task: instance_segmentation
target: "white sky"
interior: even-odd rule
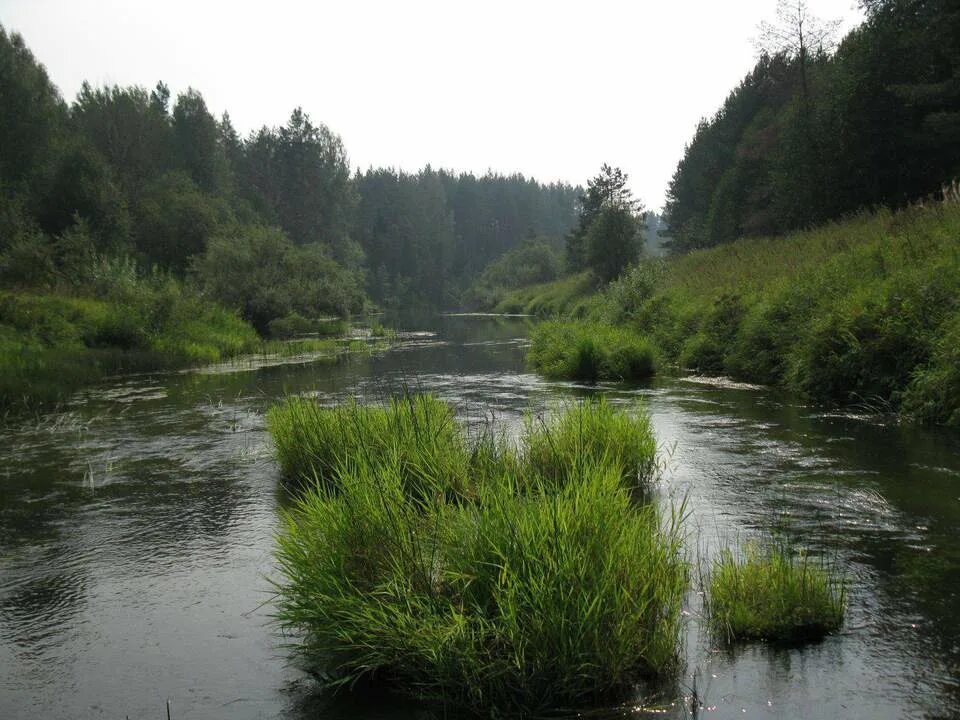
[[[177,0],[0,0],[0,24],[21,34],[69,101],[83,82],[153,85],[162,78],[175,94],[191,85],[202,92],[215,115],[227,109],[241,135],[262,125],[281,125],[297,105],[342,136],[354,167],[389,166],[413,171],[428,163],[455,170],[520,172],[544,181],[583,183],[605,162],[620,166],[630,174],[632,188],[649,209],[661,207],[667,184],[700,117],[712,114],[755,62],[754,38],[761,19],[773,19],[776,0],[674,0],[618,2],[611,0],[482,0],[305,1]],[[812,13],[824,18],[844,18],[844,32],[860,20],[854,0],[808,0]]]

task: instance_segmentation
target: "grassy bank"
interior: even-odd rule
[[[175,285],[152,293],[145,292],[125,298],[100,299],[36,292],[0,292],[0,407],[32,406],[60,401],[77,388],[110,373],[214,362],[255,348],[260,342],[252,327],[224,309],[184,294]]]
[[[562,278],[558,280],[529,286],[507,292],[504,298],[495,305],[493,311],[499,313],[525,314],[546,317],[565,316],[580,317],[586,314],[590,306],[590,299],[597,288],[597,283],[590,271]]]
[[[914,420],[960,426],[960,205],[939,205],[894,213],[882,210],[786,237],[745,240],[668,259],[645,260],[593,298],[578,301],[592,322],[629,328],[650,340],[664,360],[698,372],[724,374],[750,381],[784,386],[819,402],[853,404],[894,411]],[[532,356],[542,351],[535,341]]]
[[[268,422],[285,475],[312,480],[287,516],[279,541],[278,618],[304,634],[303,654],[333,684],[349,684],[363,677],[373,677],[411,694],[490,712],[533,711],[593,701],[604,694],[627,689],[642,678],[671,672],[677,660],[681,603],[687,583],[679,516],[663,517],[654,505],[638,504],[631,489],[651,478],[656,448],[646,417],[616,410],[602,402],[571,407],[555,418],[529,418],[519,447],[507,447],[490,432],[469,439],[444,403],[429,397],[407,397],[383,407],[342,406],[324,409],[311,400],[291,399],[269,411]]]
[[[724,551],[714,563],[709,592],[709,616],[715,631],[728,640],[762,639],[783,642],[794,642],[819,638],[840,628],[843,622],[846,599],[844,584],[833,569],[780,545],[757,546],[751,544],[740,554]]]

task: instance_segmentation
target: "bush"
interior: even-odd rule
[[[715,562],[710,583],[709,609],[711,621],[716,631],[731,640],[764,639],[785,642],[815,639],[840,628],[843,622],[845,603],[845,586],[834,571],[802,554],[795,554],[787,547],[780,545],[761,548],[751,544],[740,557],[729,551],[724,551]]]
[[[531,239],[504,254],[488,265],[465,294],[464,302],[467,306],[482,309],[490,309],[496,306],[510,290],[536,284],[551,282],[559,276],[561,267],[560,254],[545,239]]]
[[[548,377],[555,378],[593,381],[600,380],[636,380],[648,378],[654,374],[656,364],[655,353],[651,344],[644,338],[627,328],[584,322],[547,321],[537,325],[531,334],[531,345],[527,359],[534,368]]]
[[[211,240],[204,254],[195,259],[193,266],[195,278],[211,297],[230,308],[234,308],[262,334],[268,333],[270,322],[296,313],[304,317],[315,317],[322,314],[342,316],[363,310],[364,298],[359,277],[339,264],[319,245],[296,246],[280,231],[269,227],[241,227],[232,235],[217,236]]]
[[[919,419],[925,422],[941,424],[960,429],[960,313],[948,321],[938,330],[930,363],[917,370],[906,390],[903,405],[904,414],[908,417]]]
[[[664,522],[654,505],[638,506],[622,483],[622,468],[608,456],[584,458],[563,471],[567,481],[560,485],[523,472],[542,461],[517,459],[487,435],[469,449],[460,433],[438,432],[439,444],[411,442],[409,421],[417,411],[438,415],[445,427],[449,415],[431,398],[404,398],[384,408],[305,409],[300,400],[288,401],[268,417],[279,447],[289,447],[285,435],[313,438],[307,444],[320,449],[304,461],[336,480],[309,485],[287,515],[279,540],[278,620],[305,633],[304,655],[333,685],[348,685],[365,676],[383,679],[412,694],[495,713],[530,712],[594,700],[600,693],[631,689],[640,677],[670,672],[676,665],[687,566],[681,550],[680,515]],[[458,473],[423,472],[441,460],[433,450],[443,445],[444,454],[469,459],[473,490],[468,498],[439,478],[459,479]],[[433,492],[411,491],[411,474],[437,477]],[[550,420],[551,427],[570,427],[578,419]],[[595,408],[581,412],[609,418],[616,413]],[[531,447],[538,442],[528,437],[522,447]]]

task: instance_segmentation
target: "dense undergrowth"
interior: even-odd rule
[[[843,622],[846,599],[845,585],[836,570],[803,554],[794,553],[789,547],[773,544],[763,547],[748,545],[740,555],[728,550],[720,554],[713,566],[708,605],[710,620],[715,631],[728,640],[764,639],[780,642],[795,642],[819,638],[840,628]]]
[[[782,238],[749,239],[664,260],[652,259],[641,262],[598,294],[567,301],[567,306],[597,325],[623,326],[648,338],[663,359],[703,373],[721,373],[751,381],[785,386],[817,401],[852,404],[898,412],[906,417],[960,428],[960,205],[938,205],[893,213],[885,209]],[[535,342],[532,355],[542,352]]]
[[[528,418],[519,447],[510,446],[489,430],[469,438],[447,405],[431,397],[405,397],[385,407],[365,407],[352,403],[326,409],[312,400],[291,399],[269,411],[268,422],[284,474],[299,481],[304,490],[287,516],[279,541],[278,620],[304,634],[303,654],[331,684],[350,684],[363,677],[375,678],[414,695],[488,711],[527,712],[591,701],[648,677],[671,672],[677,660],[681,609],[688,573],[681,546],[681,511],[665,518],[655,504],[639,502],[635,491],[653,476],[656,448],[647,418],[598,402],[572,406],[552,418]]]
[[[366,353],[383,347],[386,340],[351,342],[324,337],[263,340],[251,325],[233,313],[166,276],[138,278],[131,267],[128,282],[109,281],[107,291],[78,295],[75,290],[60,287],[34,288],[0,291],[0,410],[27,410],[65,400],[72,392],[112,374],[166,369],[214,363],[244,355],[290,356],[308,354],[328,354],[332,359],[347,353]],[[344,320],[308,322],[315,335],[342,334],[350,325]],[[278,337],[287,337],[287,332],[277,332]]]

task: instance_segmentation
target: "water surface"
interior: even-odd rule
[[[526,409],[541,410],[568,398],[602,391],[619,403],[646,402],[669,463],[657,492],[664,503],[688,499],[691,555],[706,557],[722,544],[776,528],[806,547],[843,562],[852,583],[845,632],[806,648],[778,649],[757,645],[721,651],[699,627],[700,597],[695,588],[689,596],[684,674],[667,697],[603,712],[610,717],[688,717],[692,688],[703,702],[702,717],[865,718],[960,716],[960,448],[955,437],[886,423],[875,417],[821,411],[772,390],[687,378],[660,379],[648,386],[583,386],[545,381],[525,371],[522,358],[529,321],[519,318],[447,317],[405,323],[405,329],[430,333],[407,338],[390,352],[331,365],[323,362],[241,363],[192,372],[118,378],[78,394],[66,408],[0,430],[0,719],[159,718],[169,698],[175,720],[218,718],[381,718],[389,720],[430,717],[430,710],[392,698],[361,696],[326,698],[295,666],[269,618],[273,538],[284,496],[262,416],[285,393],[309,393],[328,403],[353,395],[371,401],[405,388],[429,391],[453,402],[466,423],[495,419],[514,429]]]

